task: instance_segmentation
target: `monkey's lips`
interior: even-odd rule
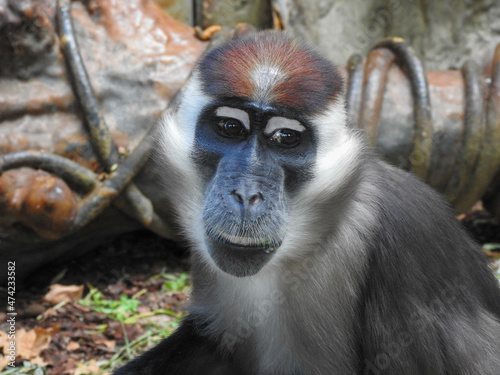
[[[222,244],[227,245],[245,248],[256,249],[260,249],[267,253],[270,253],[280,246],[282,241],[274,239],[258,238],[246,236],[238,236],[229,234],[222,231],[216,230],[207,230],[206,233],[213,241],[218,242]]]
[[[257,273],[272,257],[275,251],[281,244],[281,240],[272,240],[252,237],[231,235],[222,231],[221,230],[206,230],[206,242],[209,254],[217,266],[223,271],[231,275],[239,277],[251,276]]]

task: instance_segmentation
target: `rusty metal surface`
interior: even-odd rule
[[[400,38],[389,38],[383,40],[375,46],[375,49],[380,48],[384,48],[389,50],[395,54],[407,76],[410,82],[413,98],[415,125],[414,131],[412,156],[409,160],[411,166],[410,170],[425,181],[429,172],[432,150],[432,144],[431,139],[433,131],[433,126],[430,97],[427,79],[422,64],[411,47],[405,41]]]
[[[364,76],[363,63],[363,57],[358,54],[354,54],[348,59],[345,74],[348,76],[346,92],[346,108],[350,126],[358,125],[360,121],[359,120],[361,108],[360,106],[363,90],[363,80]]]
[[[193,29],[172,19],[151,1],[139,0],[112,3],[108,0],[88,1],[88,8],[79,2],[74,2],[72,13],[82,56],[105,119],[116,147],[124,153],[128,153],[135,148],[178,90],[207,44],[195,38]],[[10,56],[9,60],[3,62],[0,74],[0,154],[29,149],[42,150],[64,156],[96,171],[100,166],[88,138],[82,132],[82,122],[79,108],[69,82],[57,35],[54,1],[22,1],[10,1],[11,6],[4,10],[5,27],[1,30],[6,33],[4,40],[16,40],[15,47],[9,44],[1,46],[0,56]],[[52,44],[44,43],[42,58],[33,56],[41,47],[38,42],[30,42],[33,28],[46,37],[42,40],[50,40]]]
[[[71,15],[71,0],[58,0],[57,10],[56,15],[59,34],[60,47],[62,51],[73,88],[83,117],[85,128],[89,135],[89,140],[98,159],[98,161],[105,171],[109,173],[113,165],[118,164],[118,152],[105,121],[103,114],[98,104],[98,101],[81,57],[79,48],[74,31],[73,22]]]
[[[488,202],[500,202],[499,194],[500,177],[495,178],[500,169],[500,100],[499,67],[500,45],[496,51],[492,66],[492,77],[482,76],[476,64],[469,60],[460,71],[454,70],[424,73],[417,57],[408,49],[394,59],[390,56],[397,51],[385,41],[378,44],[368,56],[363,66],[358,54],[350,59],[346,71],[348,77],[347,108],[350,119],[358,126],[365,129],[369,141],[391,163],[414,172],[436,189],[444,193],[452,205],[459,211],[466,209],[483,197],[489,187]],[[398,48],[405,42],[396,40]],[[496,212],[500,212],[500,203],[492,203],[499,207]]]
[[[117,201],[123,203],[118,205],[126,213],[160,235],[167,236],[171,234],[167,224],[158,216],[154,212],[151,201],[139,190],[131,180],[147,160],[152,147],[149,137],[143,140],[123,163],[119,163],[119,155],[101,110],[98,105],[98,100],[90,82],[89,77],[82,59],[76,38],[71,15],[71,0],[58,0],[57,13],[56,11],[60,42],[71,82],[75,92],[90,141],[101,165],[108,176],[101,186],[95,189],[90,196],[85,198],[80,206],[70,231],[63,234],[67,235],[76,231],[101,214],[123,190],[123,199]],[[145,130],[149,133],[152,127]]]
[[[375,146],[378,133],[378,126],[382,104],[383,92],[386,85],[388,72],[396,56],[388,49],[382,48],[372,50],[367,57],[363,76],[362,97],[360,111],[360,117],[359,122],[366,132],[370,145]]]
[[[458,198],[465,201],[465,196],[464,189],[466,185],[473,177],[473,172],[479,157],[477,150],[479,150],[484,139],[485,126],[483,119],[484,107],[483,92],[483,88],[479,72],[479,68],[476,63],[469,61],[462,66],[462,72],[465,86],[464,95],[465,95],[464,102],[465,106],[464,110],[462,140],[461,140],[463,147],[460,153],[452,175],[450,177],[445,189],[449,201],[458,205],[463,203],[457,203]]]
[[[4,173],[0,174],[0,225],[9,226],[16,223],[21,223],[33,229],[41,238],[52,239],[59,238],[61,234],[70,228],[77,211],[77,201],[71,190],[64,181],[44,171],[24,167],[19,169],[9,170]]]
[[[82,233],[89,233],[87,227],[100,238],[136,227],[127,220],[111,220],[107,211],[118,213],[109,206],[112,202],[127,216],[156,232],[168,237],[174,236],[169,226],[155,211],[152,202],[131,181],[148,159],[151,146],[147,135],[190,72],[192,67],[208,44],[195,38],[194,30],[170,18],[153,1],[139,0],[116,2],[105,0],[72,3],[72,10],[68,0],[61,0],[58,20],[53,2],[24,0],[0,9],[0,32],[11,39],[16,38],[16,44],[0,44],[0,56],[9,56],[9,61],[2,60],[0,70],[0,213],[0,258],[10,256],[25,264],[25,272],[40,264],[60,256],[64,248],[72,253],[80,252],[73,246],[82,246]],[[44,39],[32,38],[40,33]]]
[[[477,196],[482,197],[485,193],[493,178],[500,168],[500,45],[498,45],[495,52],[492,64],[493,70],[491,78],[491,82],[487,91],[485,122],[485,132],[478,159],[472,178],[468,182],[464,195],[459,199],[458,209],[464,209],[471,205]]]

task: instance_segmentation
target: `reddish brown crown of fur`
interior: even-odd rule
[[[221,98],[239,97],[251,101],[270,105],[277,104],[299,109],[305,113],[315,113],[325,108],[328,103],[342,94],[343,84],[342,78],[335,66],[308,47],[300,45],[278,32],[263,31],[240,39],[234,40],[209,52],[200,63],[199,68],[205,93]]]

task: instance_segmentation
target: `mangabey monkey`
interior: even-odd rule
[[[277,32],[264,31],[232,41],[207,53],[198,63],[177,107],[168,110],[163,117],[159,146],[166,190],[179,217],[179,222],[193,250],[192,261],[193,292],[189,315],[177,331],[163,342],[120,369],[114,374],[191,375],[219,374],[240,375],[340,375],[363,374],[421,375],[500,374],[500,290],[478,246],[469,238],[439,195],[415,177],[382,161],[366,148],[362,138],[346,124],[342,79],[337,69],[314,51]]]

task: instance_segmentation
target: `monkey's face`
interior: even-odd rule
[[[277,33],[264,32],[241,40],[233,41],[208,53],[199,63],[183,94],[178,110],[165,121],[163,149],[168,162],[175,168],[170,174],[180,185],[175,198],[188,214],[181,214],[184,226],[196,247],[209,257],[220,270],[235,276],[249,276],[256,273],[277,254],[286,253],[286,243],[305,240],[296,236],[296,227],[310,226],[313,235],[314,217],[308,216],[309,196],[314,196],[318,204],[329,195],[325,193],[337,187],[335,181],[340,180],[349,172],[349,152],[354,148],[345,131],[345,114],[342,97],[342,80],[335,67],[312,51]]]
[[[223,98],[213,102],[203,109],[196,128],[193,158],[202,174],[205,188],[203,207],[203,220],[208,250],[214,261],[223,271],[238,276],[252,275],[259,271],[281,245],[285,237],[288,225],[289,208],[294,195],[311,176],[311,171],[316,156],[315,135],[309,123],[298,113],[284,106],[264,105],[236,98]]]

